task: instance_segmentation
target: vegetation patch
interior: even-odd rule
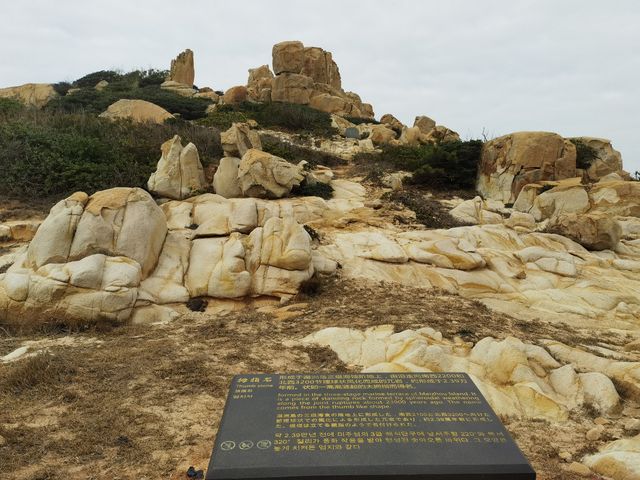
[[[589,168],[595,160],[599,158],[597,151],[592,147],[579,138],[571,138],[570,141],[575,145],[576,149],[576,167],[585,170]]]
[[[179,120],[160,125],[148,123],[136,123],[126,120],[112,121],[84,113],[65,114],[49,110],[42,111],[26,108],[0,114],[0,170],[3,174],[3,180],[0,184],[0,195],[24,199],[57,196],[66,196],[76,191],[92,192],[118,186],[145,187],[150,174],[155,170],[160,154],[160,145],[177,133],[184,142],[193,142],[198,149],[201,160],[205,166],[218,159],[222,153],[218,130],[201,127]]]
[[[306,183],[302,185],[298,186],[294,186],[291,192],[292,196],[316,196],[322,198],[326,200],[331,199],[333,195],[333,189],[331,185],[318,182],[312,185]]]
[[[303,160],[307,161],[312,168],[321,165],[329,167],[345,166],[348,162],[342,158],[317,150],[286,142],[275,136],[265,134],[261,136],[261,141],[264,151],[282,158],[292,163],[296,164]]]
[[[91,73],[71,83],[62,82],[54,85],[54,89],[62,95],[50,101],[46,109],[71,113],[84,112],[98,114],[106,110],[108,106],[120,99],[138,99],[148,101],[161,107],[173,114],[179,114],[183,119],[191,120],[205,117],[207,107],[212,103],[210,99],[202,98],[185,97],[169,90],[160,89],[160,84],[164,82],[167,72],[162,70],[149,69],[151,70],[138,70],[127,73],[122,73],[107,70]],[[109,82],[105,88],[99,91],[95,89],[95,85],[102,80]],[[71,88],[79,88],[80,90],[68,93]]]
[[[403,190],[389,192],[383,195],[382,199],[399,203],[414,212],[416,216],[416,220],[428,228],[433,229],[447,229],[467,225],[451,216],[448,208],[443,205],[440,201],[432,198],[426,198],[423,193],[418,190],[412,189],[405,189]]]
[[[338,132],[331,126],[331,117],[328,113],[320,111],[304,105],[285,103],[260,103],[244,102],[237,105],[220,105],[204,119],[197,122],[203,125],[211,125],[222,130],[230,127],[233,122],[242,121],[253,119],[263,128],[277,129],[289,132],[309,134],[324,137],[330,137]]]
[[[418,146],[384,146],[381,153],[374,153],[358,154],[354,160],[362,167],[373,172],[376,178],[386,171],[393,171],[400,170],[412,172],[412,176],[408,181],[413,184],[442,190],[457,189],[473,189],[475,185],[477,170],[483,143],[479,140],[470,140]]]

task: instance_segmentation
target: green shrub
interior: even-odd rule
[[[347,164],[347,161],[339,157],[320,151],[285,142],[276,137],[269,135],[261,135],[261,141],[263,150],[267,152],[282,158],[292,163],[296,164],[303,160],[308,162],[310,167],[315,167],[319,165],[323,165],[329,167],[334,167]]]
[[[14,115],[22,111],[26,108],[20,101],[14,99],[6,98],[0,98],[0,122],[4,116],[9,116]]]
[[[576,149],[576,167],[580,169],[588,169],[592,164],[595,160],[599,158],[596,150],[585,142],[578,138],[571,138],[570,141],[575,145]]]
[[[458,188],[465,189],[474,188],[477,172],[477,168],[482,148],[482,141],[477,140],[449,142],[436,145],[404,146],[384,146],[381,153],[358,154],[355,158],[355,162],[371,171],[375,170],[375,176],[380,177],[384,171],[401,170],[413,172],[411,183],[442,189],[449,188]]]
[[[78,88],[93,87],[100,81],[104,80],[110,83],[123,77],[123,74],[116,71],[110,70],[103,70],[95,72],[86,75],[72,82],[74,87]]]
[[[183,142],[193,142],[198,148],[202,162],[207,165],[221,156],[219,133],[214,130],[178,121],[163,125],[134,123],[130,121],[112,121],[85,114],[63,114],[55,112],[26,110],[0,119],[0,169],[3,173],[3,180],[0,184],[0,194],[21,198],[57,196],[62,197],[79,190],[90,192],[118,186],[145,187],[149,176],[155,170],[160,154],[160,145],[175,134],[181,135]]]
[[[365,123],[376,124],[380,124],[380,122],[374,119],[369,119],[357,117],[351,117],[345,116],[344,119],[356,125],[357,125]]]
[[[280,129],[288,132],[305,133],[325,137],[334,135],[336,131],[331,124],[331,117],[328,113],[320,111],[304,105],[284,103],[258,103],[244,102],[238,105],[221,105],[205,119],[201,120],[199,123],[215,126],[221,129],[236,121],[244,121],[251,119],[256,120],[261,127],[266,128]]]

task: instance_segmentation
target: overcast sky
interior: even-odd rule
[[[373,104],[377,117],[390,112],[411,126],[416,115],[424,114],[459,132],[463,138],[480,138],[483,131],[491,137],[522,130],[548,130],[567,136],[587,135],[609,138],[622,154],[627,171],[640,170],[640,3],[636,0],[610,2],[581,0],[427,1],[345,1],[218,1],[110,0],[106,1],[24,0],[3,3],[0,36],[0,86],[70,80],[100,69],[168,68],[171,58],[187,47],[195,51],[196,84],[220,90],[246,82],[248,68],[271,62],[271,46],[279,41],[296,40],[331,51],[340,69],[344,89],[358,92],[365,101]]]

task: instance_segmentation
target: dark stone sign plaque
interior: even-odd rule
[[[344,136],[347,138],[356,139],[360,139],[360,131],[355,127],[347,127],[345,130]]]
[[[525,480],[536,479],[534,471],[469,377],[462,373],[371,373],[367,374],[323,374],[239,375],[233,379],[206,478],[210,480],[243,479],[432,479],[498,479]]]

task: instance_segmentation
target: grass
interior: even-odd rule
[[[72,360],[67,356],[44,353],[10,364],[7,371],[0,378],[0,390],[6,391],[14,395],[33,394],[35,392],[43,393],[69,381],[76,372],[76,368]]]
[[[276,136],[266,135],[261,135],[261,139],[263,150],[274,155],[296,164],[303,160],[307,161],[310,167],[315,167],[319,165],[330,167],[334,167],[346,165],[347,161],[341,158],[324,152],[283,141]]]

